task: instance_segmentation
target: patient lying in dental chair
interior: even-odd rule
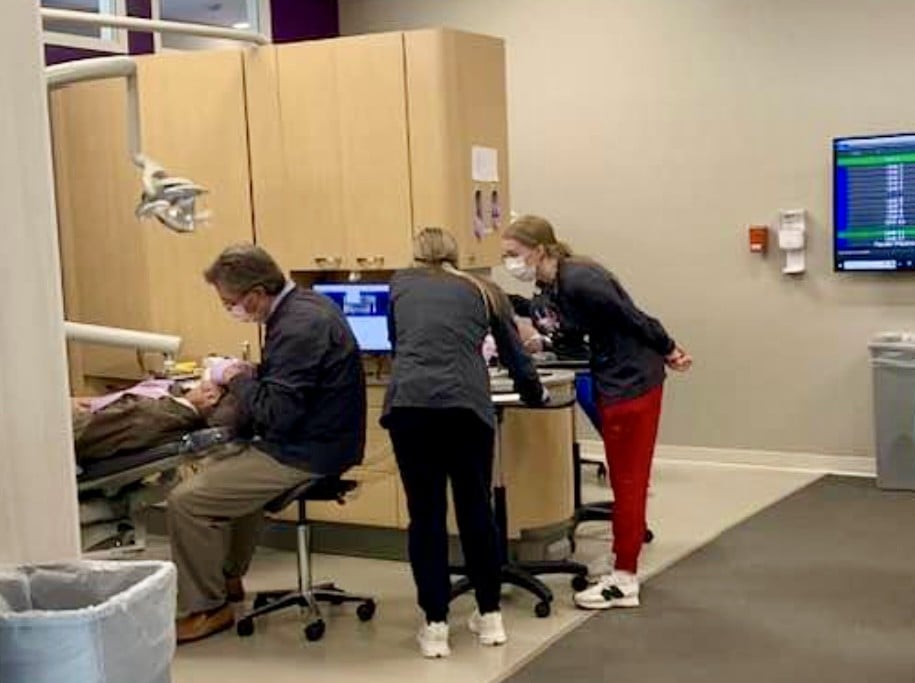
[[[233,398],[225,393],[224,389],[209,381],[202,381],[186,390],[172,380],[147,380],[125,390],[104,396],[87,398],[74,398],[72,402],[74,437],[77,461],[85,462],[153,448],[174,441],[191,432],[208,427],[220,427],[235,428],[237,424],[237,408]]]

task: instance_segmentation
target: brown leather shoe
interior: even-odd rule
[[[231,603],[236,603],[243,602],[246,596],[244,586],[241,577],[226,577],[225,584],[227,596],[227,600]]]
[[[235,621],[233,608],[227,604],[216,609],[192,614],[176,621],[176,633],[178,645],[203,639],[232,627]]]

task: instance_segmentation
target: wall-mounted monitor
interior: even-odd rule
[[[895,134],[878,136],[838,138],[833,141],[834,205],[834,270],[841,272],[894,272],[915,270],[915,134]]]

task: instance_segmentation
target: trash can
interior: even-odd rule
[[[0,569],[0,682],[12,683],[170,683],[170,663],[175,650],[176,571],[172,563],[145,561],[139,562],[81,561],[67,564]]]
[[[877,462],[877,485],[881,488],[915,490],[915,333],[894,332],[875,335],[869,345],[873,374],[874,420]]]

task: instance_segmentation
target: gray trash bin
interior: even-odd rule
[[[880,488],[915,490],[915,334],[898,332],[878,334],[869,343],[873,373],[873,386],[877,466],[877,483]]]
[[[169,683],[171,662],[175,649],[175,613],[176,571],[172,563],[147,561],[139,562],[84,561],[68,564],[0,569],[0,682],[9,683]]]

